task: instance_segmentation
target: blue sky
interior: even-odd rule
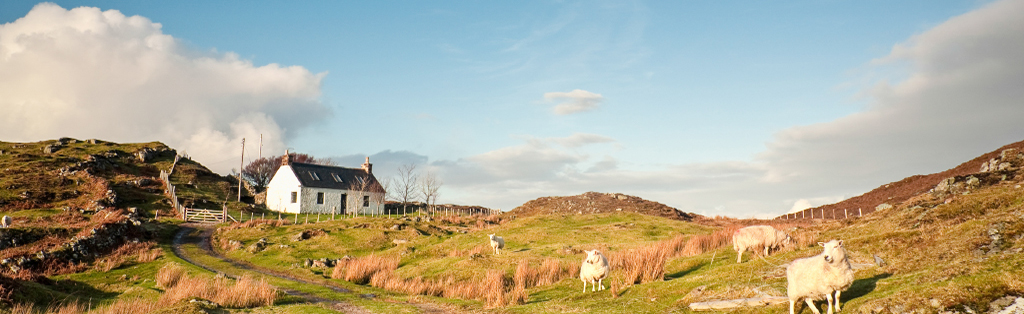
[[[227,144],[236,137],[267,127],[269,145],[349,161],[372,154],[381,176],[405,161],[419,163],[424,171],[436,171],[447,183],[440,200],[508,209],[538,196],[575,194],[591,190],[632,193],[692,212],[738,216],[762,216],[785,213],[797,203],[817,205],[855,195],[907,175],[940,171],[1023,136],[1019,129],[1001,130],[999,136],[981,142],[965,137],[962,151],[907,167],[883,161],[864,161],[871,167],[808,188],[800,176],[820,176],[826,173],[790,169],[784,180],[772,176],[774,165],[791,158],[778,150],[795,134],[887,107],[876,92],[887,83],[896,88],[919,72],[924,57],[893,58],[894,46],[913,46],[915,36],[937,32],[954,18],[996,5],[1015,6],[1019,1],[805,1],[781,3],[730,1],[620,1],[442,2],[251,2],[167,1],[163,2],[55,1],[65,10],[83,6],[144,18],[161,26],[155,32],[175,39],[174,56],[239,60],[256,69],[272,64],[306,70],[266,86],[306,84],[316,91],[238,92],[222,97],[203,92],[186,99],[234,109],[236,114],[260,113],[270,124],[232,122],[227,113],[210,113],[206,125]],[[207,133],[174,139],[163,125],[149,136],[185,148],[213,169],[225,173],[238,166],[225,149],[209,149],[220,144],[197,144]],[[0,4],[0,23],[11,23],[29,13],[37,2],[6,1]],[[7,140],[39,140],[74,131],[59,129],[0,133]],[[758,187],[752,182],[780,186],[777,198],[765,195],[737,201],[735,195]],[[120,141],[146,140],[139,135],[97,129],[77,136],[103,136]],[[556,112],[555,105],[577,101],[585,94],[593,103],[572,113]],[[863,136],[869,139],[905,138],[895,131]],[[249,96],[264,102],[251,107],[241,100]],[[715,183],[740,176],[748,183]],[[856,145],[848,145],[854,154],[869,154]],[[130,87],[118,86],[116,90],[136,95]],[[203,117],[205,106],[189,111]],[[305,105],[293,107],[288,100],[295,98]]]

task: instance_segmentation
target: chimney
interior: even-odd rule
[[[282,158],[281,164],[282,166],[286,165],[290,165],[290,157],[289,152],[287,149],[283,157]]]
[[[368,174],[372,174],[372,165],[369,161],[369,157],[367,156],[364,164],[362,164],[362,169]]]

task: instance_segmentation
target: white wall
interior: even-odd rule
[[[294,213],[300,212],[300,208],[301,202],[290,203],[290,192],[299,192],[298,199],[300,200],[306,196],[302,193],[300,184],[292,169],[289,165],[283,165],[277,171],[268,185],[266,203],[268,209],[281,212]]]

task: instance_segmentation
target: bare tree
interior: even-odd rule
[[[437,198],[439,194],[439,190],[443,183],[434,172],[427,172],[420,181],[420,192],[423,196],[430,213],[433,214],[434,210],[434,205],[436,205]]]
[[[395,191],[394,194],[402,203],[402,215],[404,216],[407,212],[407,206],[410,201],[415,201],[417,192],[417,183],[419,178],[416,172],[416,164],[405,164],[398,169],[398,177],[394,187]]]

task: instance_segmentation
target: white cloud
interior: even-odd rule
[[[602,95],[579,89],[576,89],[569,92],[550,92],[544,94],[544,98],[549,101],[559,102],[553,109],[555,114],[564,115],[578,113],[597,109],[599,105],[604,99]]]
[[[42,3],[33,8],[25,17],[0,26],[0,107],[5,112],[0,117],[0,136],[7,140],[30,141],[61,137],[94,138],[123,142],[159,140],[187,153],[222,174],[235,167],[241,138],[245,137],[252,146],[263,133],[265,151],[283,151],[287,140],[306,125],[320,121],[330,115],[330,110],[320,102],[320,86],[324,73],[314,74],[299,66],[284,67],[276,64],[256,66],[232,53],[191,51],[173,37],[162,33],[160,24],[140,16],[126,16],[115,10],[102,11],[96,8],[84,7],[66,10],[52,3]]]

